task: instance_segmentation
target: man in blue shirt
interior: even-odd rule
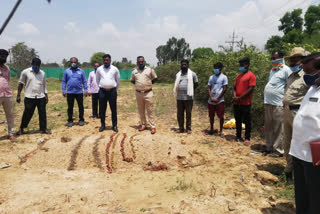
[[[269,80],[265,87],[264,94],[265,118],[264,125],[265,131],[266,149],[262,155],[266,155],[273,152],[272,156],[281,156],[280,152],[283,153],[283,100],[285,88],[286,87],[289,75],[292,73],[289,67],[285,65],[284,54],[280,51],[273,51],[271,58],[271,62],[273,67],[270,73]]]
[[[214,74],[209,78],[208,85],[208,92],[209,96],[208,105],[208,110],[210,121],[210,129],[209,134],[214,134],[214,117],[216,113],[218,115],[217,116],[220,120],[220,136],[223,137],[223,133],[224,115],[224,95],[227,89],[228,81],[228,77],[227,79],[226,75],[222,74],[223,65],[220,61],[214,65],[214,71],[213,69]]]
[[[78,60],[75,56],[70,59],[71,67],[67,69],[66,69],[63,76],[62,85],[63,96],[66,97],[67,95],[68,111],[68,122],[67,126],[72,128],[73,124],[73,114],[74,100],[76,99],[79,109],[79,125],[82,126],[84,125],[84,117],[83,96],[83,89],[84,87],[85,96],[87,96],[87,83],[84,71],[78,67]]]

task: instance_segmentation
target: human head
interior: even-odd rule
[[[293,48],[290,55],[284,58],[289,61],[289,66],[291,67],[298,66],[302,64],[302,59],[303,57],[308,55],[308,51],[307,53],[302,47],[297,47]]]
[[[181,59],[181,69],[184,73],[185,72],[188,70],[189,66],[189,61],[187,59],[183,59],[182,61]]]
[[[138,65],[139,69],[143,70],[141,69],[144,69],[145,65],[145,61],[143,56],[138,56],[137,59],[137,67]]]
[[[239,65],[240,69],[238,69],[242,72],[247,72],[249,69],[250,63],[250,59],[247,57],[243,57],[245,58],[241,58],[239,61]]]
[[[214,64],[214,73],[217,75],[219,75],[221,72],[223,68],[223,64],[221,62],[217,62],[219,63]]]
[[[315,84],[319,86],[320,84],[320,52],[316,53],[314,53],[308,56],[304,57],[303,58],[302,62],[303,66],[303,69],[305,73],[304,78],[305,83],[310,86],[315,85]]]
[[[271,60],[276,60],[282,58],[284,58],[284,53],[282,51],[278,50],[274,51],[273,51],[271,55]]]
[[[35,57],[36,58],[33,58],[31,63],[32,67],[32,70],[36,73],[38,73],[40,70],[41,60],[39,58]]]
[[[100,68],[100,63],[96,62],[95,64],[94,62],[94,67],[95,71],[99,66]]]
[[[2,65],[6,63],[8,55],[9,55],[9,52],[8,51],[4,49],[0,49],[0,65]]]
[[[110,54],[106,54],[102,57],[103,59],[104,65],[106,68],[110,67],[111,61],[111,55]]]
[[[71,68],[76,69],[78,66],[78,58],[76,57],[72,57],[70,58]]]

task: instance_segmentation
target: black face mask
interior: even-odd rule
[[[110,63],[104,63],[104,67],[107,68],[111,67],[110,66]]]
[[[144,64],[139,64],[139,69],[142,70],[146,67],[145,66]]]
[[[6,59],[0,59],[0,64],[2,65],[6,63]]]
[[[181,65],[181,69],[183,72],[187,72],[188,71],[188,67],[182,67]]]

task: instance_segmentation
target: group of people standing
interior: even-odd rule
[[[319,160],[315,160],[311,154],[319,154],[320,148],[315,146],[312,151],[310,143],[320,142],[320,53],[310,54],[301,47],[297,47],[292,49],[290,56],[285,57],[281,51],[274,51],[271,56],[272,68],[264,93],[265,115],[265,130],[266,148],[263,154],[275,157],[285,155],[287,164],[284,170],[288,183],[294,183],[295,189],[296,214],[314,214],[319,213],[320,207],[320,173]],[[289,67],[285,64],[285,60],[287,60]]]
[[[263,155],[276,156],[285,155],[287,162],[285,172],[288,181],[294,181],[297,213],[318,213],[320,209],[320,175],[320,162],[313,163],[312,152],[309,143],[320,141],[320,53],[310,54],[302,48],[297,47],[292,50],[290,56],[285,57],[281,51],[274,51],[271,56],[272,67],[264,92],[265,118],[265,125],[264,129],[266,145]],[[98,131],[103,132],[106,128],[105,118],[108,101],[111,110],[112,130],[118,133],[117,118],[117,93],[120,83],[120,73],[117,67],[111,65],[111,56],[107,53],[103,58],[103,65],[96,63],[87,81],[84,71],[78,67],[78,60],[75,56],[70,59],[71,66],[63,72],[62,89],[63,96],[67,98],[68,110],[68,127],[74,126],[73,115],[74,102],[77,101],[79,110],[79,126],[85,125],[84,116],[83,96],[92,96],[92,118],[100,118],[101,126]],[[20,103],[20,95],[24,86],[24,110],[18,134],[23,134],[31,119],[37,106],[39,114],[40,132],[47,134],[52,132],[47,128],[46,111],[46,106],[48,102],[48,94],[46,84],[45,74],[40,68],[42,61],[38,58],[34,58],[31,63],[31,67],[23,70],[20,76],[16,101]],[[251,137],[251,107],[256,78],[255,74],[250,71],[250,59],[246,57],[239,60],[239,73],[234,82],[232,89],[234,115],[236,123],[236,140],[240,142],[249,142]],[[152,134],[156,134],[156,124],[154,114],[152,85],[157,79],[157,75],[154,70],[146,65],[144,57],[140,55],[137,59],[137,66],[132,72],[131,81],[135,86],[135,92],[140,121],[139,131],[144,131],[149,124]],[[176,75],[173,91],[176,95],[177,105],[177,119],[179,127],[176,132],[192,134],[191,117],[195,89],[198,87],[198,79],[196,73],[189,69],[189,60],[181,60],[181,69]],[[223,137],[224,111],[224,97],[228,84],[228,78],[223,72],[223,65],[220,61],[213,65],[213,75],[208,78],[208,113],[210,120],[210,134],[215,133],[214,124],[215,114],[220,120],[219,136]],[[5,65],[9,52],[0,48],[0,104],[2,104],[7,118],[9,139],[14,141],[13,93],[10,89],[10,68]],[[244,139],[242,137],[242,123],[246,124]],[[284,63],[286,59],[289,66]]]

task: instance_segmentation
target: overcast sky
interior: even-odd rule
[[[271,36],[277,34],[282,35],[278,31],[279,20],[286,12],[298,8],[305,10],[312,4],[319,4],[320,0],[183,0],[119,0],[115,1],[103,0],[53,0],[49,5],[46,0],[23,0],[15,15],[0,38],[0,47],[8,49],[18,42],[24,42],[29,46],[35,48],[44,62],[61,62],[63,58],[78,57],[81,62],[88,61],[94,52],[102,51],[111,54],[113,60],[121,60],[123,56],[135,62],[136,56],[143,55],[150,64],[157,65],[156,49],[159,45],[163,45],[170,37],[185,38],[190,45],[192,49],[200,47],[210,47],[217,51],[219,45],[225,45],[225,41],[229,40],[234,29],[239,38],[244,37],[245,43],[255,45],[261,49]],[[1,0],[0,15],[0,24],[2,24],[17,0]]]

